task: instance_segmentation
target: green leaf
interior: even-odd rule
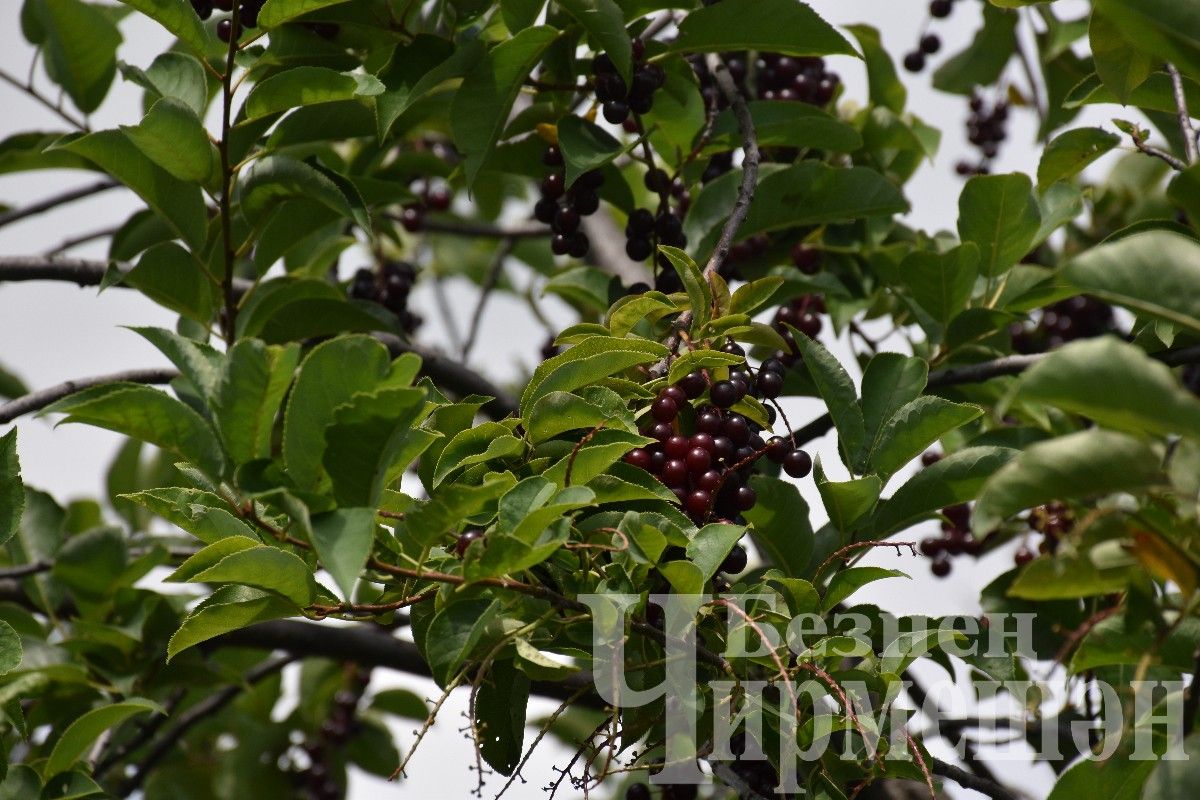
[[[602,167],[634,147],[636,141],[624,145],[605,130],[593,123],[572,115],[561,118],[557,124],[558,142],[565,164],[565,186],[571,187],[582,173]]]
[[[188,582],[193,580],[197,575],[214,566],[229,555],[261,546],[256,540],[243,536],[231,536],[217,541],[204,547],[184,560],[165,580],[169,582]]]
[[[1163,319],[1193,330],[1200,330],[1200,244],[1190,237],[1166,230],[1152,230],[1130,235],[1093,247],[1068,263],[1063,273],[1068,282],[1083,291],[1145,315]]]
[[[843,482],[834,482],[827,480],[818,460],[814,470],[816,484],[829,517],[831,525],[839,532],[847,532],[855,529],[864,516],[874,508],[884,485],[878,476],[871,475]]]
[[[1200,229],[1200,164],[1194,164],[1187,168],[1177,173],[1168,186],[1167,196],[1170,201],[1185,210],[1195,228]],[[1192,236],[1191,232],[1184,229],[1188,236]]]
[[[746,532],[745,526],[727,524],[711,523],[699,529],[687,546],[686,551],[689,562],[697,567],[705,580],[712,578],[725,558]]]
[[[509,428],[498,423],[488,422],[458,433],[448,442],[440,455],[434,475],[434,486],[440,483],[449,474],[462,467],[520,454],[524,448],[521,440],[513,436]]]
[[[632,70],[632,45],[630,37],[625,27],[624,15],[620,6],[613,0],[557,0],[558,4],[586,30],[597,50],[603,50],[612,60],[619,74],[625,82],[626,86],[630,85]]]
[[[99,601],[110,597],[126,584],[122,577],[128,565],[127,551],[124,536],[119,529],[108,527],[99,527],[71,536],[57,554],[52,571],[53,577],[69,587],[76,598]]]
[[[220,376],[213,408],[217,428],[226,449],[234,463],[238,465],[271,456],[271,444],[277,415],[299,360],[300,346],[272,347],[253,339],[239,339],[229,351]]]
[[[298,613],[298,609],[291,603],[275,595],[245,586],[236,586],[219,587],[210,597],[200,603],[187,617],[169,641],[167,652],[169,660],[188,648],[226,633],[243,628],[258,622],[292,616]]]
[[[901,278],[908,287],[913,299],[944,328],[957,314],[965,309],[972,295],[978,272],[979,249],[975,244],[967,242],[942,254],[921,250],[914,250],[905,257],[900,266]]]
[[[216,160],[214,149],[200,120],[192,109],[179,100],[164,98],[155,103],[137,126],[121,126],[121,130],[146,157],[178,179],[189,183],[206,184],[213,172]]]
[[[1057,181],[1073,177],[1078,174],[1088,165],[1118,145],[1121,137],[1098,128],[1091,127],[1073,129],[1060,134],[1048,143],[1042,154],[1037,171],[1039,191],[1043,191]]]
[[[1097,9],[1093,9],[1090,19],[1088,33],[1094,64],[1098,77],[1119,102],[1127,104],[1134,90],[1148,78],[1152,70],[1152,60],[1149,54],[1134,46],[1121,28]]]
[[[784,278],[777,276],[769,276],[745,283],[733,292],[730,303],[730,314],[747,314],[751,313],[767,302],[784,283]]]
[[[200,249],[206,241],[208,224],[207,214],[200,187],[180,181],[165,170],[148,160],[125,134],[115,129],[93,133],[70,140],[57,146],[88,159],[117,180],[131,189],[157,213],[194,249]]]
[[[1164,482],[1160,456],[1145,442],[1131,436],[1096,428],[1066,435],[1032,445],[988,480],[978,497],[972,517],[972,528],[981,535],[991,532],[1014,513],[1051,501],[1100,496],[1120,491],[1136,492]]]
[[[0,621],[0,675],[4,675],[15,669],[21,664],[23,657],[23,648],[20,637],[8,622]]]
[[[1155,71],[1130,94],[1127,104],[1145,111],[1158,111],[1174,115],[1177,107],[1175,102],[1172,78],[1164,71]],[[1063,107],[1071,109],[1086,105],[1119,103],[1118,98],[1102,83],[1097,75],[1092,74],[1077,83],[1063,100]],[[1189,108],[1200,102],[1200,84],[1185,74],[1182,80]]]
[[[845,600],[862,587],[879,580],[898,577],[909,578],[907,574],[901,571],[869,566],[842,569],[836,572],[831,579],[822,600],[822,611],[826,613]]]
[[[983,412],[979,407],[955,403],[933,395],[929,395],[915,399],[897,410],[882,428],[869,459],[870,469],[884,477],[891,476],[942,436],[981,416]]]
[[[958,94],[968,95],[978,87],[992,85],[997,81],[1017,47],[1016,28],[1019,15],[985,4],[983,8],[983,23],[966,49],[946,60],[933,74],[933,86],[942,91]]]
[[[976,176],[968,180],[960,196],[958,230],[962,241],[977,244],[981,256],[980,272],[987,277],[994,277],[1008,270],[1028,252],[1039,229],[1040,217],[1039,207],[1031,193],[1032,185],[1028,176],[1018,173],[999,175]]]
[[[796,56],[814,56],[838,54],[858,56],[851,44],[808,6],[795,0],[747,0],[741,3],[717,3],[689,12],[679,26],[679,34],[670,48],[676,52],[714,52],[734,50],[760,50]]]
[[[285,416],[282,447],[284,464],[290,477],[300,487],[315,488],[322,478],[322,462],[326,447],[326,431],[335,421],[335,410],[358,392],[369,392],[388,373],[389,357],[387,348],[379,342],[366,336],[347,336],[325,342],[314,348],[302,363],[294,386],[288,400]]]
[[[474,703],[475,719],[481,730],[480,753],[486,762],[500,774],[511,776],[521,759],[530,686],[529,678],[517,668],[513,659],[494,661],[481,682]]]
[[[684,353],[672,362],[668,375],[668,383],[675,383],[697,369],[730,366],[744,363],[745,357],[714,350],[697,349]]]
[[[760,147],[807,147],[849,153],[862,147],[862,137],[855,128],[816,106],[788,101],[752,101],[748,103]],[[737,122],[731,110],[726,110],[716,116],[710,136],[702,152],[708,154],[723,152],[740,147],[742,138]]]
[[[882,45],[879,31],[870,25],[860,24],[845,26],[856,38],[864,54],[867,67],[869,97],[872,104],[889,108],[898,115],[903,112],[908,92],[897,76],[892,59]]]
[[[516,33],[533,25],[537,20],[546,4],[546,0],[500,0],[500,8],[505,26],[511,33]]]
[[[342,592],[343,600],[352,600],[353,589],[371,553],[376,530],[375,509],[368,508],[341,508],[331,512],[314,515],[312,519],[312,532],[313,544],[322,563]]]
[[[984,483],[1015,455],[1015,451],[1002,447],[969,447],[946,456],[934,464],[919,471],[878,507],[866,526],[864,538],[881,539],[892,533],[902,530],[932,515],[942,508],[971,500],[976,497]]]
[[[455,96],[450,110],[451,126],[456,145],[465,158],[464,172],[468,186],[473,184],[500,136],[521,86],[550,44],[558,38],[560,32],[548,26],[538,26],[524,30],[493,48],[466,76]]]
[[[799,577],[803,575],[811,557],[814,539],[809,519],[809,508],[796,486],[790,482],[765,475],[753,475],[750,480],[750,486],[757,493],[758,503],[743,515],[751,525],[749,533],[757,549],[788,577]]]
[[[874,170],[863,167],[835,168],[818,161],[806,160],[797,165],[773,172],[761,180],[749,213],[737,236],[739,240],[758,233],[804,225],[811,225],[902,213],[909,208],[899,189]]]
[[[793,333],[803,361],[832,417],[839,436],[841,449],[848,459],[860,451],[866,440],[865,422],[854,385],[849,375],[833,355],[819,342],[793,329]]]
[[[454,43],[440,37],[419,33],[409,44],[395,49],[392,59],[378,75],[387,89],[375,99],[378,132],[381,138],[385,136],[399,117],[418,100],[445,82],[466,75],[484,55],[483,43],[479,40],[470,41],[456,48]]]
[[[120,0],[124,4],[137,10],[161,24],[164,28],[193,50],[197,55],[204,57],[208,48],[207,43],[211,41],[189,0]]]
[[[129,494],[122,494],[121,498],[137,504],[186,531],[207,544],[211,544],[228,537],[242,537],[257,543],[258,538],[250,527],[231,513],[227,503],[216,495],[196,489],[175,487],[150,490]]]
[[[491,473],[475,486],[452,483],[442,485],[435,490],[428,501],[406,512],[404,528],[420,546],[430,545],[442,538],[449,532],[461,528],[464,519],[473,516],[500,497],[517,482],[510,473]]]
[[[1182,387],[1168,367],[1153,359],[1140,349],[1113,336],[1076,341],[1052,353],[1029,369],[1020,379],[1021,396],[1087,417],[1103,426],[1126,432],[1159,435],[1179,434],[1200,439],[1200,403],[1193,394]]]
[[[195,389],[206,402],[211,402],[216,393],[216,389],[224,359],[221,354],[210,346],[185,337],[163,328],[147,327],[133,327],[132,330],[140,335],[153,345],[179,369],[182,375]]]
[[[325,432],[326,448],[322,464],[333,482],[333,494],[340,506],[378,506],[386,486],[394,482],[438,436],[435,432],[414,429],[426,411],[426,392],[419,388],[390,388],[370,394],[358,394],[335,411],[335,422]]]
[[[61,423],[84,423],[107,429],[149,442],[174,453],[212,475],[220,475],[223,464],[223,458],[214,432],[207,422],[188,406],[165,393],[140,384],[114,383],[93,387],[61,399],[43,410],[43,414],[59,413],[68,415]]]
[[[702,329],[711,318],[713,298],[712,289],[702,270],[684,251],[674,247],[660,245],[659,250],[672,264],[688,294],[689,304],[693,312],[691,330],[694,333]]]
[[[45,31],[44,54],[47,73],[62,88],[81,111],[91,113],[98,108],[109,90],[116,72],[116,51],[122,40],[114,21],[96,6],[77,0],[41,0],[32,6]]]
[[[267,0],[262,6],[257,19],[258,26],[268,30],[317,10],[347,2],[347,0]]]
[[[43,774],[48,778],[66,771],[82,759],[93,744],[104,732],[120,724],[131,717],[146,712],[159,714],[166,713],[153,701],[143,698],[131,698],[122,702],[93,709],[74,720],[61,734],[43,768]]]
[[[0,544],[6,543],[19,529],[25,501],[25,493],[21,478],[19,457],[16,449],[17,439],[17,429],[13,428],[7,433],[0,437]]]
[[[1046,800],[1076,800],[1089,797],[1107,800],[1142,800],[1142,790],[1147,778],[1158,762],[1155,758],[1135,760],[1118,753],[1105,760],[1084,759],[1073,765],[1061,774],[1048,795]],[[1184,797],[1184,794],[1173,794],[1169,797]]]
[[[190,319],[206,325],[212,318],[214,310],[213,285],[201,270],[188,251],[174,241],[157,243],[145,251],[132,269],[120,276],[120,283],[134,288],[155,302]]]
[[[133,65],[120,62],[118,66],[124,78],[144,88],[147,93],[147,101],[156,98],[178,101],[188,108],[199,118],[203,117],[209,101],[207,77],[204,68],[198,59],[185,53],[169,52],[159,54],[145,71]]]
[[[520,404],[523,418],[528,418],[528,411],[539,398],[554,391],[572,391],[634,366],[659,360],[667,355],[667,348],[659,343],[643,339],[594,336],[543,362],[534,372],[522,396]]]
[[[385,92],[384,84],[375,76],[356,73],[345,73],[324,67],[308,66],[298,66],[276,74],[256,85],[245,101],[243,123],[299,107],[376,96]]]
[[[430,622],[425,637],[425,655],[435,682],[444,688],[480,641],[487,626],[496,615],[498,610],[497,601],[480,598],[454,600],[439,610]]]
[[[860,462],[864,465],[876,448],[884,427],[900,409],[918,398],[924,390],[928,376],[928,363],[922,358],[905,356],[900,353],[877,353],[868,363],[863,375],[861,391],[861,405],[865,430],[865,437]]]
[[[1123,591],[1127,588],[1131,576],[1129,567],[1101,568],[1093,563],[1086,551],[1077,553],[1059,554],[1049,558],[1039,558],[1024,567],[1014,579],[1007,594],[1011,597],[1033,600],[1072,600]],[[1072,668],[1081,665],[1079,656],[1087,654],[1081,646],[1072,657]]]
[[[607,422],[611,428],[614,423],[630,432],[635,432],[636,428],[632,416],[624,407],[624,402],[614,393],[596,387],[599,391],[587,392],[587,397],[567,392],[553,392],[544,396],[534,404],[527,421],[530,441],[537,445],[567,431],[590,429]]]
[[[1093,6],[1116,26],[1128,40],[1137,44],[1138,49],[1150,54],[1156,63],[1173,62],[1184,74],[1200,78],[1200,15],[1190,3],[1177,3],[1172,0],[1096,0]]]
[[[231,553],[215,564],[189,578],[190,582],[243,585],[276,594],[298,606],[305,606],[312,602],[315,593],[313,576],[309,568],[302,559],[276,547],[261,545]]]

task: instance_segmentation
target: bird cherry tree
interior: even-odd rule
[[[919,659],[968,692],[999,684],[1027,713],[1006,728],[1050,767],[1052,800],[1195,797],[1198,705],[1200,525],[1200,173],[1193,110],[1200,109],[1200,14],[1180,0],[900,0],[928,19],[910,50],[889,54],[871,20],[837,30],[799,0],[640,1],[636,0],[26,0],[7,15],[38,54],[29,78],[1,76],[55,113],[55,129],[14,132],[0,143],[0,171],[74,170],[82,188],[0,216],[3,225],[101,191],[128,191],[140,208],[113,230],[81,228],[51,254],[0,256],[0,282],[59,281],[135,293],[179,316],[174,328],[137,328],[173,367],[87,376],[32,390],[4,372],[0,425],[35,413],[127,436],[106,477],[107,497],[69,502],[21,481],[17,422],[0,439],[0,744],[7,757],[0,797],[341,798],[351,767],[403,782],[416,750],[452,693],[469,698],[463,750],[446,763],[475,772],[480,797],[880,798],[957,787],[1011,799],[1013,770],[979,755],[980,713],[945,720],[911,667]],[[853,597],[862,586],[903,573],[859,562],[894,550],[897,566],[946,578],[959,560],[1003,552],[1007,567],[979,588],[980,605],[998,620],[1021,614],[1025,634],[984,649],[993,620],[898,617]],[[975,157],[957,163],[958,216],[933,231],[915,228],[903,216],[924,200],[905,186],[938,149],[941,130],[909,104],[896,64],[960,99]],[[572,323],[522,347],[534,366],[511,383],[467,366],[485,303],[506,292],[539,319],[547,296],[570,306]],[[474,321],[459,341],[433,341],[413,292],[450,274],[477,285]],[[171,45],[146,64],[118,61],[123,25],[146,16],[170,33]],[[142,114],[108,130],[89,120],[118,82],[142,92]],[[965,50],[944,55],[938,27],[951,14],[982,20]],[[433,679],[441,694],[371,687],[381,668]],[[1037,145],[1037,175],[995,172],[1000,149]],[[571,751],[548,780],[524,769],[549,736]],[[691,659],[695,686],[659,694],[682,655]],[[867,74],[865,94],[849,93],[827,56]],[[790,420],[781,399],[817,398],[824,414]],[[797,617],[829,624],[798,646],[790,626]],[[1013,118],[1035,120],[1036,141],[1008,139]],[[295,665],[298,702],[285,704],[280,672]],[[682,625],[670,622],[670,598],[696,598]],[[557,701],[549,718],[528,717],[530,696]],[[837,457],[813,459],[812,441],[834,435]],[[74,258],[71,249],[100,240],[107,259]],[[620,645],[615,659],[594,649],[601,627]],[[926,749],[938,737],[960,748],[950,761]],[[812,482],[824,508],[809,509],[799,483]],[[613,672],[646,702],[610,691]],[[866,713],[899,696],[901,714]],[[615,618],[596,597],[625,597]],[[1074,123],[1085,107],[1104,125]]]

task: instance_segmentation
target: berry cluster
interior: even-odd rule
[[[1071,532],[1074,526],[1074,515],[1066,505],[1060,501],[1053,501],[1047,504],[1035,508],[1030,511],[1027,521],[1032,531],[1042,534],[1043,539],[1038,548],[1038,553],[1055,553],[1062,537]],[[1033,560],[1035,554],[1027,545],[1023,545],[1014,555],[1014,561],[1020,566]]]
[[[820,333],[823,327],[820,315],[827,310],[822,296],[818,294],[805,294],[794,298],[787,304],[779,307],[773,318],[772,325],[789,346],[789,353],[775,356],[787,366],[792,366],[799,353],[792,331],[787,327],[790,325],[809,337],[814,338]]]
[[[657,245],[661,244],[682,249],[686,248],[688,241],[683,231],[682,217],[686,211],[686,203],[690,200],[681,180],[672,180],[664,170],[656,168],[646,172],[645,183],[648,188],[661,194],[660,210],[657,215],[644,208],[636,208],[630,213],[625,229],[627,257],[635,261],[644,261],[657,251]],[[669,292],[682,290],[682,285],[668,260],[661,255],[657,262],[660,269],[656,286],[660,291]],[[670,204],[671,195],[678,201],[677,209],[672,211]]]
[[[1006,125],[1008,117],[1008,105],[1006,101],[998,101],[989,110],[984,100],[978,93],[973,93],[969,100],[970,114],[967,123],[968,141],[980,151],[980,160],[974,165],[965,160],[959,161],[955,168],[958,175],[965,176],[989,173],[991,161],[998,155],[1000,145],[1006,138]]]
[[[756,492],[746,484],[757,461],[764,456],[778,464],[792,477],[803,478],[811,472],[812,462],[807,452],[793,446],[791,439],[776,436],[764,441],[762,428],[730,408],[747,396],[777,397],[783,388],[782,362],[768,358],[754,378],[748,368],[733,368],[727,378],[710,383],[704,372],[696,371],[658,393],[651,406],[649,423],[641,433],[656,440],[654,444],[632,450],[624,457],[627,463],[649,471],[676,494],[686,512],[698,525],[711,517],[734,520],[757,503]],[[690,401],[700,398],[707,391],[709,401],[684,416],[680,411],[692,409]],[[731,342],[723,348],[728,353],[745,356],[741,347]],[[742,563],[734,550],[729,572],[735,575],[737,563]]]
[[[1014,352],[1025,354],[1043,352],[1054,349],[1070,341],[1099,336],[1116,331],[1116,320],[1111,306],[1088,296],[1079,295],[1050,305],[1043,309],[1036,323],[1013,323],[1010,328]]]
[[[556,255],[568,255],[574,258],[584,258],[590,249],[590,243],[586,235],[580,228],[582,218],[596,212],[600,202],[598,190],[605,180],[603,174],[597,170],[583,172],[569,189],[565,184],[564,159],[557,145],[549,145],[543,156],[543,163],[553,171],[540,183],[540,198],[534,209],[535,218],[551,226],[554,232],[551,242],[551,250]]]
[[[755,93],[758,99],[765,100],[797,101],[824,107],[834,98],[841,78],[826,69],[824,60],[819,57],[796,57],[772,53],[761,53],[755,62]],[[732,58],[727,65],[734,80],[740,83],[745,79],[745,62]]]
[[[342,750],[347,742],[361,731],[362,725],[357,718],[357,708],[370,680],[370,671],[359,668],[353,670],[346,687],[335,694],[328,715],[315,736],[301,746],[308,760],[308,766],[293,773],[293,779],[299,790],[297,796],[310,800],[339,800],[344,797],[344,790],[333,776],[330,767],[330,758]]]
[[[243,29],[251,29],[257,27],[259,14],[266,0],[241,0],[238,6],[237,22],[231,18],[222,19],[218,22],[216,30],[218,37],[223,41],[227,43]],[[191,4],[194,11],[201,20],[206,20],[210,18],[215,10],[229,12],[233,10],[233,0],[191,0]]]
[[[942,535],[938,537],[930,537],[921,541],[920,548],[923,554],[933,559],[931,566],[932,573],[939,578],[947,576],[951,570],[950,557],[966,554],[977,557],[982,551],[982,542],[974,538],[970,530],[971,511],[967,504],[956,504],[942,509],[943,520],[941,524]]]
[[[347,289],[349,298],[377,302],[399,317],[402,328],[411,335],[423,321],[420,316],[410,311],[407,307],[409,297],[416,280],[417,272],[414,265],[405,261],[385,261],[378,273],[366,268],[357,270]]]
[[[602,105],[603,116],[610,123],[620,125],[630,119],[631,114],[637,116],[648,113],[652,107],[655,92],[666,83],[666,72],[657,64],[644,64],[645,44],[640,38],[633,38],[632,43],[634,69],[629,86],[618,73],[612,59],[605,53],[597,54],[592,63],[593,82],[596,98]]]
[[[906,54],[903,59],[903,65],[909,72],[920,73],[926,66],[927,56],[934,55],[940,50],[941,44],[940,38],[935,33],[925,33],[919,38],[917,48]]]
[[[425,216],[428,211],[447,211],[450,207],[453,200],[453,193],[446,184],[435,184],[424,179],[422,189],[416,202],[405,204],[402,209],[400,221],[405,230],[411,233],[417,233],[425,228]]]

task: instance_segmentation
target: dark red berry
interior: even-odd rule
[[[624,457],[624,461],[629,464],[645,470],[649,470],[651,463],[651,454],[643,448],[637,448],[628,452]]]
[[[222,19],[217,23],[216,30],[217,36],[222,42],[229,43],[233,35],[233,25],[230,19]]]
[[[952,0],[931,0],[929,8],[930,15],[936,18],[944,18],[950,15],[952,8]]]
[[[679,459],[669,459],[664,465],[660,475],[663,481],[667,486],[676,487],[680,487],[685,484],[688,474],[687,463]]]
[[[722,476],[720,472],[710,469],[695,479],[695,487],[699,489],[711,492],[716,490],[722,484]]]
[[[733,458],[736,451],[736,447],[732,441],[727,437],[722,435],[714,437],[713,455],[717,460],[728,462]]]
[[[401,223],[405,230],[411,233],[415,233],[421,231],[424,227],[424,211],[416,206],[410,206],[403,209],[401,213]]]
[[[554,145],[549,145],[543,155],[543,164],[550,167],[557,167],[563,165],[563,157],[559,148]]]
[[[450,207],[453,195],[446,186],[435,186],[426,190],[423,196],[423,200],[428,207],[434,210],[441,211],[445,211]]]
[[[687,402],[687,397],[681,388],[671,385],[661,389],[660,396],[671,397],[680,407]]]
[[[472,542],[483,537],[485,533],[479,529],[469,529],[459,535],[456,541],[454,549],[457,555],[461,558],[465,553]]]
[[[571,248],[571,240],[565,235],[560,233],[551,238],[551,251],[556,255],[567,255]]]
[[[541,184],[541,192],[543,197],[547,197],[552,199],[556,199],[562,195],[565,189],[563,175],[559,173],[552,173],[545,178]]]
[[[790,441],[782,437],[775,436],[768,440],[766,444],[766,454],[769,459],[775,463],[782,464],[793,449]]]
[[[687,452],[686,457],[686,461],[689,471],[695,474],[702,474],[707,471],[712,461],[712,455],[709,450],[701,447],[694,447]]]
[[[657,422],[652,426],[650,435],[654,438],[661,442],[665,442],[670,437],[674,434],[674,428],[669,422]]]
[[[671,397],[659,396],[653,403],[651,407],[651,413],[656,420],[666,423],[672,422],[678,414],[678,405]]]
[[[689,374],[680,380],[677,385],[684,393],[688,399],[694,399],[702,395],[707,385],[704,375],[701,372],[697,371]]]
[[[921,72],[925,66],[925,54],[919,50],[915,50],[906,54],[903,59],[903,64],[906,70],[915,73]]]
[[[760,370],[757,381],[757,388],[762,397],[769,399],[777,398],[782,392],[784,383],[784,379],[779,373]]]
[[[748,558],[746,550],[739,545],[735,545],[720,565],[718,571],[726,574],[733,575],[739,574],[745,570],[748,564]]]
[[[785,458],[783,464],[784,471],[790,476],[796,478],[804,478],[811,472],[812,466],[812,460],[808,453],[800,449],[793,449]]]
[[[728,341],[721,347],[721,351],[732,355],[744,357],[745,355],[745,350],[734,341]]]
[[[684,459],[691,447],[689,438],[681,435],[672,435],[663,443],[664,451],[670,459]]]
[[[822,250],[801,242],[794,245],[791,251],[791,258],[794,264],[802,273],[811,275],[819,271],[823,258]]]
[[[653,251],[653,245],[650,239],[638,237],[627,238],[625,249],[627,257],[632,261],[639,262],[644,261],[652,255]]]
[[[625,794],[625,800],[651,800],[651,792],[648,786],[643,783],[636,783],[629,786]],[[647,620],[651,609],[647,608]],[[660,608],[659,615],[663,614]]]
[[[946,577],[951,572],[951,562],[943,556],[933,560],[931,564],[931,570],[932,574],[939,578]]]
[[[738,401],[740,397],[737,387],[730,380],[722,380],[714,383],[710,390],[710,397],[713,404],[719,408],[728,408]]]
[[[723,424],[722,419],[719,415],[711,412],[699,414],[696,419],[696,428],[697,432],[706,433],[715,436],[721,433]]]
[[[1018,567],[1023,566],[1031,562],[1035,557],[1034,552],[1024,545],[1014,552],[1014,562]]]
[[[930,450],[923,453],[921,457],[921,462],[923,466],[928,467],[937,462],[942,458],[941,454],[935,451]]]
[[[939,38],[936,34],[928,33],[921,38],[919,45],[920,49],[923,53],[931,55],[936,53],[940,49],[941,43]]]
[[[552,224],[554,232],[562,234],[569,234],[575,232],[578,228],[580,224],[580,215],[573,208],[567,207],[557,208],[557,210]]]
[[[698,489],[688,494],[685,503],[686,510],[692,516],[699,519],[706,515],[711,504],[712,496],[710,492]]]
[[[590,243],[588,238],[582,231],[577,231],[570,235],[568,253],[572,258],[582,258],[587,255],[590,248]]]
[[[736,507],[739,511],[746,511],[752,508],[755,504],[757,500],[756,492],[751,488],[747,486],[742,486],[736,490],[734,502]]]
[[[740,446],[748,444],[750,440],[751,432],[746,418],[738,414],[732,414],[724,422],[722,430],[725,436],[729,438],[735,445]]]
[[[640,38],[634,37],[631,42],[632,56],[635,62],[639,61],[645,56],[645,42]]]
[[[606,120],[613,124],[621,124],[628,118],[630,111],[629,106],[624,102],[614,100],[603,104],[603,115]]]
[[[941,554],[944,548],[942,539],[935,537],[927,537],[921,541],[919,546],[922,553],[927,556],[931,557],[935,557]]]
[[[715,452],[715,440],[713,436],[707,433],[699,432],[690,437],[689,443],[691,447],[699,447],[711,453]]]

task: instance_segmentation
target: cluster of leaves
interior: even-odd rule
[[[145,91],[142,120],[101,132],[60,108],[69,129],[20,133],[0,142],[0,171],[70,169],[105,174],[146,204],[111,234],[101,286],[133,289],[180,316],[176,330],[138,329],[178,370],[168,393],[134,381],[105,381],[42,405],[43,412],[129,436],[108,474],[108,499],[67,504],[21,484],[14,431],[0,438],[0,532],[6,561],[0,608],[0,742],[9,758],[0,792],[15,797],[180,796],[339,795],[349,764],[383,776],[404,770],[386,718],[435,716],[415,694],[368,691],[359,667],[402,666],[469,693],[476,769],[520,776],[530,693],[567,698],[546,725],[581,746],[559,781],[615,786],[662,761],[664,702],[604,710],[590,681],[592,623],[580,594],[641,594],[630,621],[625,666],[639,688],[659,683],[668,639],[647,594],[750,593],[767,599],[738,612],[717,601],[698,610],[702,731],[713,731],[708,679],[812,680],[834,699],[846,745],[800,767],[810,796],[840,800],[878,779],[932,780],[923,742],[914,761],[876,759],[840,685],[853,680],[886,698],[921,656],[955,671],[941,639],[851,598],[865,584],[904,573],[850,564],[873,546],[965,504],[978,551],[1009,549],[1052,509],[1072,524],[981,591],[987,611],[1036,612],[1034,652],[965,659],[975,677],[1025,679],[1028,658],[1062,661],[1072,683],[1192,673],[1200,565],[1200,404],[1178,369],[1200,357],[1200,166],[1186,104],[1200,109],[1200,27],[1194,13],[1172,0],[1094,0],[1085,18],[1061,19],[1053,3],[994,0],[972,44],[937,68],[934,86],[970,98],[993,86],[1015,113],[1037,113],[1045,145],[1036,174],[973,175],[961,189],[956,230],[927,233],[903,223],[905,184],[936,151],[940,133],[906,109],[906,92],[874,27],[851,26],[857,47],[798,0],[731,1],[671,8],[613,0],[413,4],[376,0],[266,0],[251,27],[201,17],[186,0],[25,0],[20,23],[49,76],[85,117],[100,106],[117,75]],[[501,273],[511,259],[579,314],[513,394],[411,343],[413,283],[461,273],[487,292],[516,290]],[[756,502],[734,515],[701,504],[685,511],[676,492],[625,458],[694,431],[697,410],[710,403],[797,448],[832,427],[839,457],[812,470],[827,522],[814,530],[801,492],[767,459],[747,481]],[[512,228],[513,207],[531,211],[539,188],[553,202],[592,191],[614,230],[655,204],[655,285],[622,286],[601,248],[544,245],[551,228]],[[1067,738],[1054,800],[1085,797],[1111,781],[1163,798],[1196,777],[1121,756],[1135,732],[1124,728],[1112,759],[1074,763]],[[869,651],[836,628],[797,656],[725,657],[727,636],[785,635],[790,617],[851,609],[869,620]],[[1134,105],[1166,142],[1156,147],[1140,124],[1115,121],[1134,147],[1099,185],[1082,172],[1121,141],[1101,128],[1063,129],[1085,105]],[[177,42],[145,67],[117,62],[120,26],[132,10],[161,24]],[[595,80],[631,85],[637,69],[657,84],[625,128],[597,122]],[[410,626],[415,648],[383,635],[365,643],[303,634],[332,616],[375,627]],[[818,57],[861,56],[870,93],[846,104]],[[771,796],[779,761],[715,770],[746,797]],[[819,397],[828,415],[792,430],[775,397]],[[279,721],[279,668],[301,658],[301,703]],[[845,365],[819,340],[823,318],[861,350]],[[715,398],[767,361],[769,391]],[[879,321],[911,352],[883,352],[862,328]],[[1019,17],[1037,20],[1036,56],[1020,52]],[[768,708],[764,751],[792,729]],[[685,378],[693,390],[671,396],[671,414],[655,413],[656,397]],[[780,96],[802,74],[818,83],[813,97]],[[945,455],[915,475],[907,466],[936,443]],[[1009,64],[1027,62],[1033,85],[1008,84]],[[360,251],[376,261],[346,291]],[[754,547],[752,569],[735,556],[740,541]],[[557,183],[545,190],[547,145]],[[1066,707],[1063,720],[1102,709]],[[666,211],[681,229],[657,229]]]

